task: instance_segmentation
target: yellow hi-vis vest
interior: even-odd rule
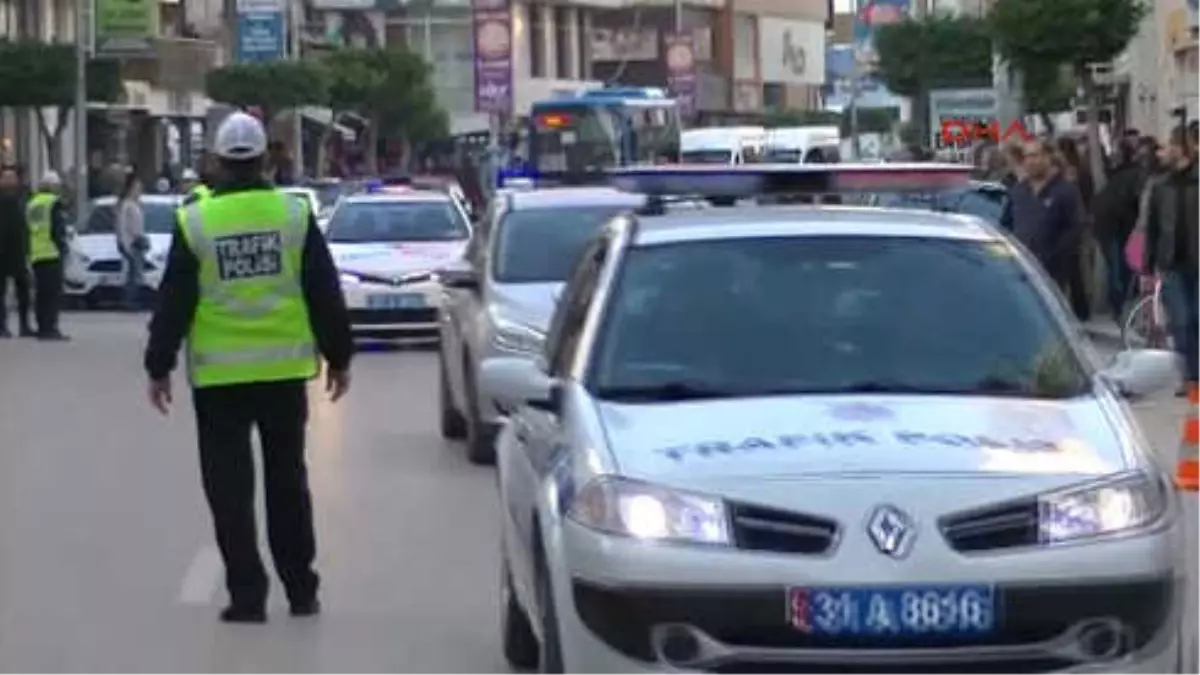
[[[188,197],[194,200],[200,200],[212,197],[212,191],[206,184],[199,184],[190,191],[187,196]]]
[[[53,239],[52,230],[52,210],[58,200],[58,196],[49,192],[37,192],[29,201],[26,207],[26,215],[29,232],[29,260],[33,263],[56,260],[61,256],[59,250]]]
[[[301,261],[309,218],[305,204],[273,189],[245,191],[201,200],[180,209],[180,221],[185,242],[199,261],[200,296],[186,344],[191,384],[195,388],[312,378],[318,373],[317,352],[301,284]]]

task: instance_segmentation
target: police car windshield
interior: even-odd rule
[[[1078,395],[1088,390],[1088,371],[1075,353],[1049,306],[1007,244],[930,239],[861,237],[809,237],[718,240],[633,248],[625,258],[592,367],[589,387],[601,398],[684,395],[689,392],[735,396],[810,393],[917,393],[1058,398]]]
[[[327,233],[329,241],[337,243],[449,241],[466,239],[469,235],[469,228],[460,212],[450,201],[360,201],[345,203],[335,211],[330,221]]]
[[[162,200],[151,200],[141,199],[140,203],[143,211],[144,225],[144,231],[148,234],[170,234],[174,231],[175,223],[175,214],[177,206],[174,201]],[[98,205],[93,204],[84,227],[80,230],[82,234],[111,234],[115,232],[116,209],[115,204],[106,203]]]
[[[500,222],[494,253],[495,266],[494,279],[501,283],[547,283],[564,281],[569,275],[575,261],[584,247],[606,221],[624,210],[610,206],[598,207],[575,206],[510,211]]]

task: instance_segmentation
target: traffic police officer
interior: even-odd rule
[[[261,123],[249,115],[235,112],[219,126],[214,143],[223,178],[211,197],[180,207],[145,357],[150,403],[165,415],[172,401],[171,378],[179,348],[185,342],[197,424],[203,486],[213,517],[217,542],[225,564],[230,603],[220,616],[226,622],[259,623],[266,620],[267,578],[257,545],[251,436],[255,427],[261,440],[270,549],[294,616],[314,615],[319,611],[312,511],[304,456],[308,380],[318,374],[318,354],[327,362],[326,390],[335,402],[348,391],[352,343],[349,320],[336,269],[315,220],[303,202],[289,198],[262,180],[261,166],[268,139]]]
[[[181,192],[185,195],[184,200],[184,204],[189,204],[201,199],[207,198],[212,196],[212,191],[205,183],[201,182],[200,176],[193,170],[189,168],[184,170],[181,177]]]
[[[29,232],[29,261],[33,274],[35,290],[34,304],[38,338],[44,340],[68,340],[60,331],[58,323],[63,282],[63,261],[67,251],[66,212],[59,196],[61,181],[57,173],[50,171],[45,174],[26,206],[26,216]]]

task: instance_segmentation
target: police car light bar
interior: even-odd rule
[[[619,189],[653,196],[747,198],[769,196],[810,196],[861,193],[928,192],[964,187],[969,184],[971,167],[957,164],[914,163],[910,164],[770,164],[714,167],[710,165],[637,167],[617,168],[609,172],[610,183]]]

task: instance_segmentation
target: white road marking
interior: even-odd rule
[[[211,603],[218,588],[223,570],[223,563],[218,549],[212,544],[201,548],[197,553],[189,566],[182,583],[179,596],[179,603],[195,605],[207,605]]]

